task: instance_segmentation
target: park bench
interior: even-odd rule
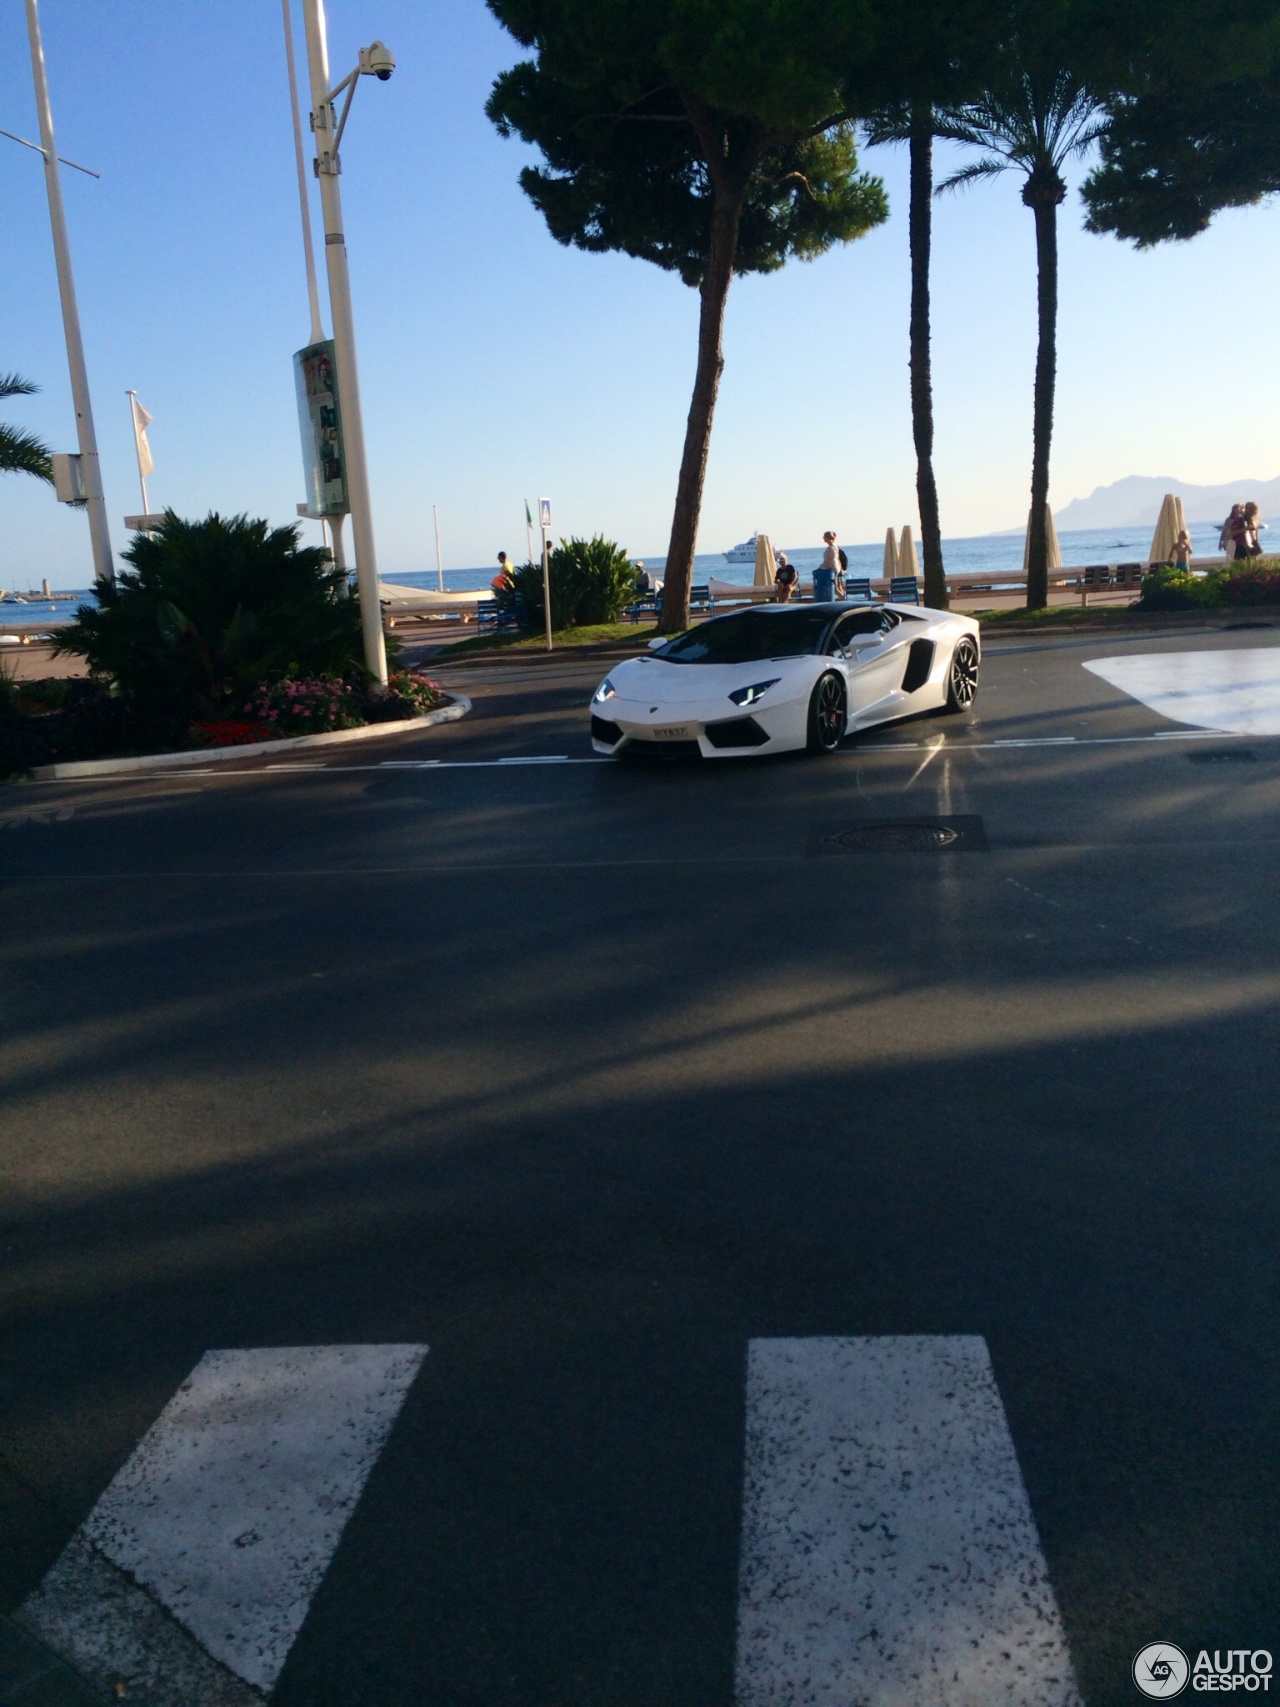
[[[1084,566],[1080,571],[1077,583],[1081,594],[1081,604],[1086,606],[1088,593],[1110,587],[1122,589],[1127,588],[1140,589],[1142,580],[1150,567],[1146,562],[1133,562],[1114,565],[1102,564]]]
[[[921,597],[918,576],[899,576],[891,578],[889,596],[889,603],[912,603],[920,605]]]
[[[501,609],[496,599],[482,601],[477,605],[476,616],[479,633],[494,633],[518,630],[519,624],[515,611]]]

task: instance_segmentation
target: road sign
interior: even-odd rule
[[[131,531],[148,533],[158,530],[163,524],[165,520],[165,513],[147,513],[138,515],[124,516],[124,526]]]
[[[539,526],[543,529],[549,530],[552,526],[551,513],[551,503],[550,498],[539,498]]]
[[[295,377],[304,466],[310,515],[323,518],[350,512],[346,473],[346,459],[337,376],[337,364],[331,339],[298,351],[294,356]]]

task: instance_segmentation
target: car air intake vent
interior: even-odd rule
[[[622,740],[622,730],[616,723],[592,715],[591,720],[591,733],[593,739],[609,746],[615,746]]]
[[[704,730],[706,738],[712,746],[720,750],[731,749],[754,748],[767,743],[770,738],[767,733],[753,717],[747,716],[707,725]]]
[[[911,643],[907,664],[902,683],[902,691],[906,693],[915,692],[927,682],[932,666],[935,648],[933,641],[921,638]]]

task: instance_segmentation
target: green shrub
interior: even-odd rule
[[[614,622],[635,595],[635,569],[624,549],[598,535],[590,541],[571,537],[552,550],[550,567],[552,628],[556,630]],[[512,588],[498,594],[499,607],[514,614],[522,626],[537,630],[545,625],[542,564],[528,563],[512,571]]]
[[[0,707],[0,778],[22,774],[44,764],[162,750],[186,744],[183,730],[176,730],[170,717],[153,713],[146,707],[111,692],[103,681],[82,678],[68,680],[60,709],[33,715],[13,703]]]
[[[152,535],[135,535],[123,556],[132,567],[99,592],[99,608],[80,606],[74,623],[57,635],[55,650],[84,657],[96,677],[110,679],[124,700],[145,709],[149,719],[164,724],[176,742],[192,722],[238,711],[254,687],[290,676],[364,677],[359,607],[348,595],[345,571],[333,568],[327,551],[299,547],[297,526],[271,529],[266,521],[212,514],[201,522],[186,522],[168,510],[161,528]]]
[[[1160,567],[1143,576],[1141,587],[1140,608],[1144,610],[1171,611],[1203,608],[1219,604],[1218,577],[1214,575],[1198,578],[1187,570],[1170,567]]]

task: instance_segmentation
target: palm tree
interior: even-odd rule
[[[935,113],[931,102],[914,100],[881,110],[867,125],[867,140],[873,145],[902,141],[909,144],[909,237],[911,288],[909,327],[909,362],[913,435],[917,464],[917,490],[923,555],[925,604],[941,610],[949,607],[941,542],[939,505],[933,463],[934,418],[931,367],[930,278],[931,252],[931,203],[933,192],[933,141],[935,133]]]
[[[0,423],[0,473],[25,472],[52,483],[52,466],[50,453],[47,447],[33,435],[22,430]],[[39,388],[14,373],[0,374],[0,400],[15,396],[35,394]]]
[[[1056,372],[1056,326],[1058,289],[1057,210],[1067,195],[1063,169],[1069,160],[1086,152],[1107,127],[1109,121],[1098,96],[1070,72],[1061,69],[1042,76],[1020,68],[980,100],[936,116],[935,133],[985,150],[984,157],[951,176],[939,188],[937,194],[1013,168],[1023,172],[1022,201],[1032,210],[1035,220],[1038,271],[1038,344],[1034,388],[1032,473],[1027,606],[1034,609],[1048,605],[1046,514]]]

